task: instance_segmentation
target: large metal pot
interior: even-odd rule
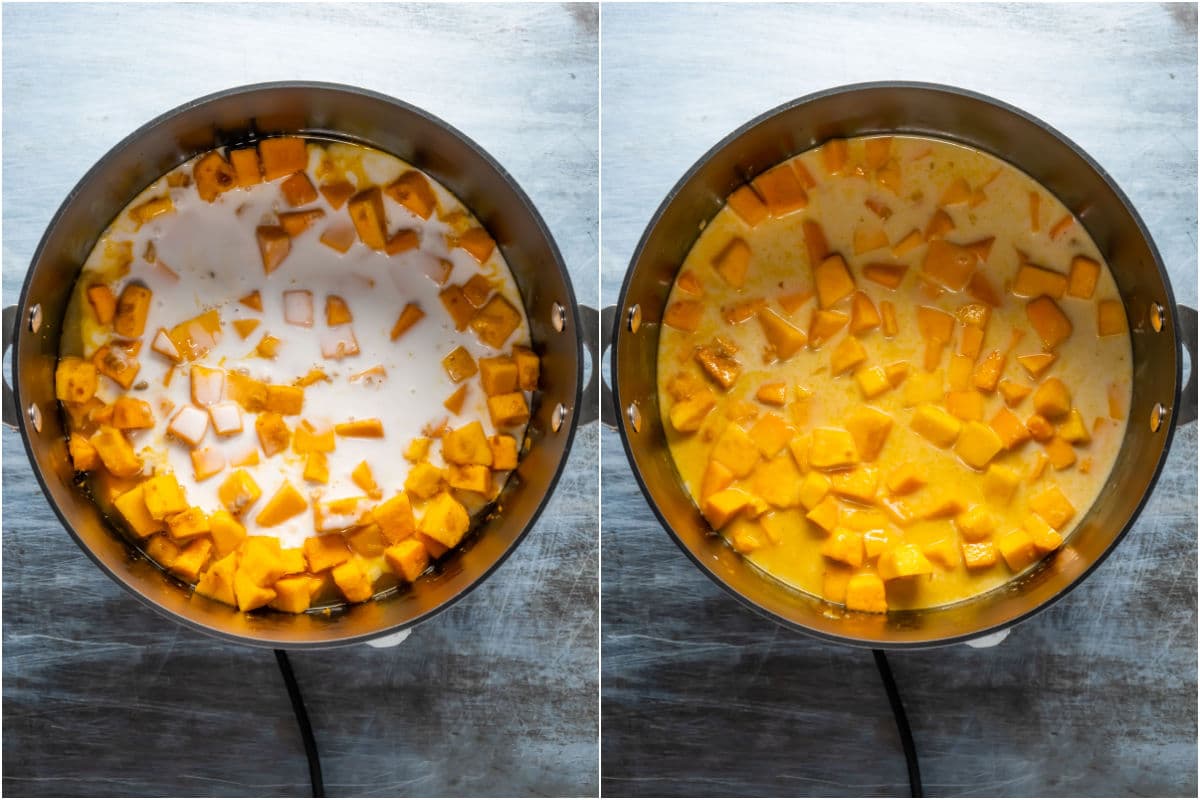
[[[378,638],[405,629],[445,609],[492,573],[526,535],[549,497],[565,463],[581,410],[583,323],[561,255],[539,214],[509,174],[475,143],[444,122],[406,103],[366,90],[332,84],[287,82],[255,85],[229,90],[190,102],[147,123],[108,152],[79,182],[54,216],[35,253],[17,305],[5,310],[5,350],[12,344],[12,394],[5,385],[5,421],[18,427],[35,473],[52,507],[81,548],[114,580],[156,610],[201,631],[244,644],[290,648],[325,647]],[[525,303],[534,347],[543,361],[527,434],[532,444],[500,496],[501,512],[489,515],[465,545],[446,557],[433,575],[392,596],[327,614],[244,613],[184,590],[111,529],[95,505],[76,485],[65,444],[63,422],[55,399],[53,378],[64,309],[82,262],[110,221],[146,186],[166,172],[205,150],[273,133],[298,133],[362,143],[395,155],[423,169],[456,194],[491,232],[512,270]]]
[[[1057,131],[1020,110],[975,93],[935,84],[875,83],[841,87],[795,100],[752,120],[713,147],[675,185],[652,218],[632,258],[612,320],[612,381],[617,421],[629,461],[645,495],[664,527],[701,570],[750,608],[802,632],[846,644],[893,648],[927,646],[979,638],[1017,623],[1062,597],[1098,566],[1128,530],[1153,487],[1167,453],[1175,425],[1196,418],[1195,371],[1181,397],[1181,342],[1187,343],[1195,365],[1196,311],[1175,306],[1168,277],[1146,228],[1120,189],[1097,163]],[[941,608],[876,615],[850,612],[774,581],[740,556],[712,531],[681,483],[666,444],[657,397],[656,358],[661,318],[676,272],[702,229],[722,206],[726,195],[764,170],[829,138],[900,132],[938,137],[978,148],[1016,165],[1053,192],[1078,216],[1110,264],[1130,320],[1133,356],[1133,393],[1128,430],[1106,488],[1063,548],[1031,574],[972,600]]]

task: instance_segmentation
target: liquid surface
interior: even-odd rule
[[[503,448],[515,454],[523,438],[530,393],[513,384],[501,393],[519,395],[525,414],[497,421],[478,372],[482,359],[512,360],[517,351],[530,356],[528,327],[518,289],[499,250],[465,207],[439,184],[391,155],[349,144],[306,141],[296,170],[270,180],[265,150],[244,185],[213,188],[202,176],[207,153],[165,175],[139,195],[109,227],[85,263],[68,311],[62,355],[100,364],[107,352],[139,348],[125,357],[138,367],[127,387],[102,372],[93,398],[66,406],[74,437],[93,437],[122,396],[144,402],[153,418],[148,427],[120,429],[142,465],[134,476],[114,475],[106,463],[88,472],[96,498],[119,518],[124,516],[112,501],[151,475],[172,475],[188,502],[207,517],[228,508],[221,491],[232,472],[241,471],[259,488],[262,498],[233,514],[248,535],[276,540],[278,551],[303,552],[309,539],[335,532],[344,534],[350,559],[376,590],[396,581],[382,547],[410,537],[436,557],[462,535],[432,541],[419,527],[409,536],[381,536],[371,510],[400,494],[416,520],[443,495],[468,512],[477,512],[499,493],[512,465],[492,470],[493,457],[473,457],[469,465],[448,461],[438,441],[448,432],[478,425],[483,437],[507,437]],[[120,318],[105,322],[88,289],[104,287],[123,302],[130,286],[150,290],[138,335],[120,331]],[[169,560],[193,538],[170,529],[142,541],[145,547],[165,537],[155,560]],[[265,505],[290,486],[305,505],[295,514],[260,516]],[[293,396],[264,405],[254,392],[267,386],[290,387]],[[338,599],[327,572],[309,565],[304,573],[323,582],[317,595]],[[182,414],[191,414],[203,432],[190,442]],[[499,328],[479,321],[498,308],[503,313]],[[217,430],[222,410],[241,430]],[[223,159],[217,169],[241,178]],[[223,555],[220,541],[205,565]],[[357,431],[345,424],[366,421],[369,428]]]
[[[787,584],[858,611],[930,607],[960,601],[1002,584],[1060,546],[1103,487],[1122,442],[1130,393],[1131,357],[1126,322],[1115,283],[1093,241],[1060,202],[1029,177],[993,157],[952,143],[917,137],[874,137],[831,142],[771,169],[734,193],[692,246],[672,289],[660,336],[657,374],[666,435],[679,475],[710,523],[753,563]]]

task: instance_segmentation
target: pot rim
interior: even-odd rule
[[[722,138],[693,163],[669,191],[648,222],[631,256],[618,297],[611,335],[611,357],[610,372],[618,429],[627,460],[646,500],[664,530],[698,569],[744,606],[778,624],[824,641],[856,647],[907,650],[931,648],[972,641],[1016,626],[1065,597],[1102,564],[1132,528],[1152,494],[1168,456],[1176,427],[1181,388],[1182,334],[1174,293],[1160,254],[1143,220],[1110,174],[1084,150],[1051,125],[1017,107],[981,93],[945,84],[908,81],[877,81],[842,85],[814,92],[786,102],[752,118]],[[618,362],[619,344],[623,332],[624,310],[636,266],[641,261],[652,233],[686,185],[712,158],[759,124],[812,102],[834,96],[879,89],[917,90],[962,97],[995,107],[1030,122],[1065,145],[1104,181],[1120,202],[1147,245],[1165,289],[1168,312],[1175,337],[1175,372],[1170,419],[1159,456],[1144,492],[1129,517],[1102,552],[1059,592],[1007,621],[961,634],[926,640],[891,641],[845,636],[808,627],[768,610],[731,586],[691,551],[663,514],[636,461],[620,394]],[[961,602],[968,602],[1005,587],[1007,583]],[[1021,169],[1004,155],[989,153],[1003,161]],[[764,573],[760,579],[783,583]],[[953,141],[953,131],[942,137]]]
[[[148,607],[177,623],[227,642],[256,647],[302,650],[326,649],[373,641],[411,628],[452,607],[490,577],[521,544],[544,512],[567,464],[575,437],[583,388],[583,351],[585,346],[582,323],[570,275],[557,244],[540,213],[512,175],[472,139],[447,122],[421,108],[391,96],[352,85],[329,82],[296,80],[264,82],[229,88],[190,100],[145,122],[106,151],[74,185],[50,219],[32,255],[17,302],[11,348],[12,356],[11,376],[18,430],[34,475],[49,506],[80,549],[116,583]],[[27,331],[24,322],[28,317],[28,295],[36,265],[41,261],[47,241],[78,193],[115,155],[153,133],[163,123],[196,108],[228,97],[279,90],[318,90],[359,96],[402,108],[444,130],[462,142],[502,178],[522,204],[523,208],[549,246],[554,265],[562,275],[567,294],[565,298],[576,343],[575,394],[567,426],[563,454],[528,522],[505,551],[462,590],[439,605],[407,621],[362,634],[302,641],[250,637],[217,629],[166,608],[137,590],[124,576],[104,563],[84,542],[58,504],[53,501],[47,479],[33,451],[26,415],[20,411],[23,405],[18,368],[21,339]],[[390,596],[371,602],[388,602]],[[176,580],[164,571],[165,580]]]

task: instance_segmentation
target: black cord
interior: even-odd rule
[[[285,651],[276,649],[274,651],[279,668],[284,680],[291,703],[300,731],[309,767],[310,781],[313,797],[325,797],[319,754],[312,728],[305,706],[302,695],[291,666],[289,657]]]
[[[924,797],[917,754],[905,709],[885,652],[875,649],[872,653],[892,709],[904,753],[909,779],[911,797]]]

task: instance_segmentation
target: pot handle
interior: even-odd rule
[[[579,425],[586,425],[597,420],[600,416],[597,386],[600,370],[600,313],[595,308],[579,304],[583,342],[588,351],[592,369],[592,374],[582,393],[577,418]]]
[[[596,372],[600,377],[600,418],[602,425],[612,430],[617,430],[617,424],[615,400],[611,386],[603,377],[602,371],[598,362]],[[613,345],[614,323],[617,312],[617,306],[611,305],[604,308],[600,313],[600,328],[601,346],[599,352],[600,358],[604,359],[605,355]]]
[[[6,376],[0,376],[3,383],[2,410],[2,419],[3,425],[11,429],[16,430],[18,426],[18,421],[15,396]],[[0,322],[2,326],[2,342],[3,350],[0,354],[0,358],[7,354],[15,336],[15,326],[18,314],[18,308],[15,304],[4,308]]]
[[[1187,349],[1190,361],[1188,382],[1181,392],[1176,419],[1176,426],[1196,422],[1197,416],[1197,310],[1181,304],[1176,308],[1183,346]]]

